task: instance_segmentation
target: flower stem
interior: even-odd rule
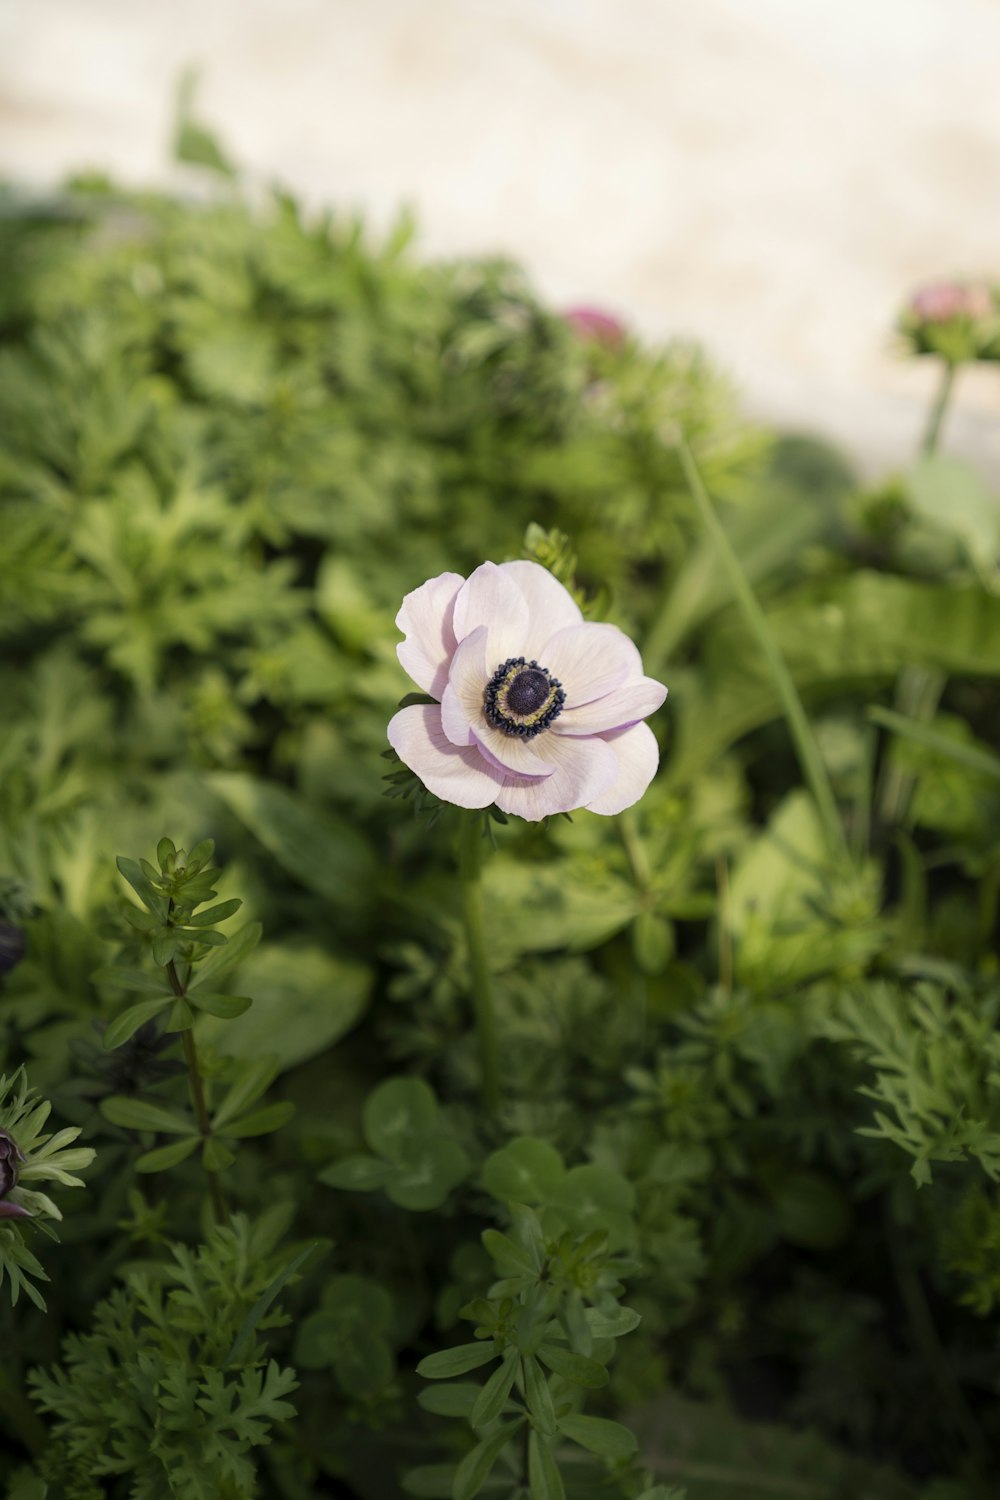
[[[849,863],[849,851],[833,792],[812,730],[790,672],[772,635],[761,607],[725,530],[719,520],[686,441],[681,435],[678,440],[680,459],[690,491],[728,578],[731,590],[766,661],[783,709],[804,778],[815,803],[831,855],[841,863]]]
[[[492,980],[485,937],[482,885],[482,836],[479,819],[470,814],[462,819],[459,852],[459,870],[463,919],[471,973],[471,995],[480,1048],[483,1106],[490,1117],[496,1117],[500,1101],[498,1050]]]
[[[202,1141],[207,1141],[212,1133],[211,1117],[208,1110],[193,1032],[189,1027],[181,1032],[183,1050],[188,1072],[192,1099]],[[215,1169],[206,1169],[213,1214],[217,1224],[224,1225],[229,1221],[219,1174]],[[186,997],[186,988],[181,982],[172,959],[166,966],[167,977],[178,1000],[184,1001]]]
[[[921,444],[921,454],[929,455],[935,452],[938,446],[943,421],[951,399],[958,367],[950,361],[945,360],[943,364],[937,393],[929,411],[927,422]]]

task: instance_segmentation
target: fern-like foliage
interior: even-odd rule
[[[51,1442],[39,1465],[40,1476],[69,1500],[91,1500],[104,1495],[100,1480],[129,1475],[129,1500],[247,1500],[258,1492],[251,1450],[268,1442],[271,1426],[295,1414],[286,1398],[298,1385],[293,1371],[267,1359],[256,1332],[288,1322],[278,1310],[259,1315],[275,1272],[266,1230],[237,1215],[229,1227],[219,1227],[198,1250],[174,1244],[171,1262],[146,1264],[129,1273],[125,1286],[97,1305],[91,1332],[64,1340],[62,1365],[30,1376],[36,1406],[52,1418]]]

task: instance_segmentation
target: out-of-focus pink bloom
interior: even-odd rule
[[[5,1130],[0,1130],[0,1219],[30,1217],[29,1211],[19,1204],[9,1200],[7,1194],[17,1186],[18,1178],[18,1164],[24,1161],[24,1157],[13,1138]]]
[[[599,309],[585,305],[568,308],[562,315],[565,322],[580,336],[603,344],[609,347],[618,347],[626,338],[626,328],[623,322],[614,316]]]
[[[990,316],[993,310],[993,301],[988,288],[980,283],[966,284],[942,281],[927,284],[917,290],[911,299],[910,306],[911,313],[922,323],[946,323],[956,318],[963,317],[972,321]]]
[[[639,800],[659,765],[657,741],[643,720],[665,701],[666,687],[643,675],[640,652],[614,625],[587,623],[569,592],[544,567],[526,560],[497,565],[486,561],[466,580],[452,572],[433,578],[406,596],[395,621],[406,637],[396,650],[407,673],[436,702],[401,708],[388,725],[388,739],[402,760],[438,798],[469,809],[493,805],[530,821],[580,808],[609,816]]]

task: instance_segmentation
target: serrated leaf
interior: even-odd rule
[[[496,1358],[497,1353],[491,1340],[461,1345],[426,1356],[418,1363],[416,1373],[426,1379],[450,1379],[478,1368]]]
[[[162,1012],[171,1002],[170,996],[165,995],[156,998],[140,1002],[123,1012],[108,1024],[104,1034],[103,1043],[105,1050],[112,1050],[123,1044],[151,1019]]]

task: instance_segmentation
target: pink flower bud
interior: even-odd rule
[[[591,306],[577,306],[565,310],[562,315],[564,321],[582,338],[601,343],[610,348],[618,347],[626,338],[626,328],[623,322],[614,316]]]

